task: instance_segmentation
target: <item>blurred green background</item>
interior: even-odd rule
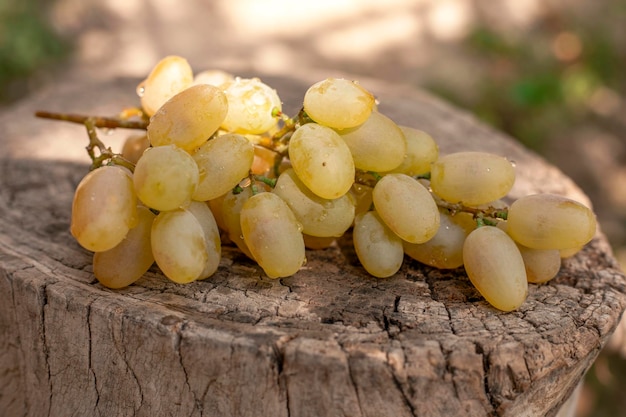
[[[626,5],[623,0],[588,2],[578,0],[543,2],[529,0],[494,2],[483,0],[394,0],[385,6],[373,1],[319,1],[315,7],[305,3],[276,0],[261,2],[245,0],[176,3],[169,0],[18,0],[0,1],[0,110],[54,82],[55,77],[95,77],[130,76],[141,77],[159,57],[172,53],[190,57],[195,66],[247,68],[265,72],[334,68],[360,75],[408,83],[426,89],[474,113],[479,118],[514,137],[543,156],[575,180],[591,198],[603,228],[623,266],[626,259]],[[578,417],[626,416],[626,331],[622,325],[587,376],[578,407]]]

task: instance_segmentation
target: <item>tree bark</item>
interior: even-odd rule
[[[626,282],[601,231],[577,256],[564,261],[559,276],[545,286],[530,285],[528,300],[516,312],[504,313],[491,308],[472,287],[462,268],[451,271],[436,270],[407,259],[399,273],[388,279],[374,279],[360,268],[348,234],[334,248],[307,252],[307,265],[293,277],[270,281],[259,267],[228,246],[217,273],[210,279],[180,286],[165,279],[156,267],[128,289],[110,291],[97,283],[91,271],[92,255],[78,246],[68,232],[72,193],[86,171],[87,156],[80,164],[61,158],[86,144],[86,134],[79,127],[32,120],[32,113],[38,109],[107,115],[134,103],[134,79],[107,82],[56,86],[0,115],[0,125],[7,126],[0,147],[0,257],[0,414],[6,416],[360,416],[465,416],[554,416],[588,369],[614,329],[626,304]],[[485,126],[467,114],[415,89],[364,80],[360,81],[381,99],[380,110],[398,122],[430,132],[444,153],[461,150],[486,150],[515,160],[518,176],[511,198],[537,192],[553,192],[588,202],[580,190],[562,173],[509,138]],[[278,91],[293,115],[308,85],[320,78],[310,77],[298,79],[265,77]],[[42,160],[27,157],[44,148],[49,149]]]

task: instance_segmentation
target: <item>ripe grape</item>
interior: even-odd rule
[[[378,213],[388,227],[402,239],[411,243],[422,243],[431,239],[438,232],[440,221],[440,217],[438,207],[427,189],[415,179],[404,174],[394,174],[387,174],[379,180],[374,187],[372,196],[374,205]]]
[[[358,83],[344,79],[329,78],[313,85],[306,91],[303,102],[304,110],[312,120],[322,125],[337,129],[353,128],[365,122],[372,112],[375,102],[374,96],[362,87]]]
[[[222,204],[222,213],[226,231],[227,231],[229,239],[247,256],[251,259],[255,259],[243,238],[241,223],[241,209],[246,201],[252,196],[252,187],[244,187],[241,192],[235,194],[235,193],[230,192],[225,195]]]
[[[389,118],[378,112],[372,112],[370,116],[364,123],[357,127],[338,131],[350,150],[356,168],[366,171],[384,172],[397,168],[403,161],[407,152],[407,143],[401,129]]]
[[[367,272],[376,277],[381,278],[389,277],[396,273],[400,268],[402,264],[404,255],[403,250],[402,241],[395,233],[390,230],[375,211],[368,211],[368,212],[360,214],[355,218],[355,223],[353,233],[353,242],[356,253],[359,260]]]
[[[511,189],[515,180],[515,172],[511,163],[506,159],[500,156],[483,152],[459,152],[444,156],[431,165],[431,187],[434,193],[446,201],[453,203],[461,203],[471,206],[486,204],[504,197]]]
[[[143,134],[144,135],[132,135],[127,138],[124,142],[121,152],[122,157],[133,164],[136,164],[139,159],[143,154],[143,153],[150,145],[147,135]]]
[[[209,84],[223,89],[236,79],[232,74],[231,74],[221,70],[213,69],[211,70],[205,70],[197,73],[194,77],[193,84]]]
[[[288,205],[296,217],[297,221],[302,225],[302,232],[309,235],[321,237],[340,236],[351,226],[354,219],[355,206],[347,194],[335,199],[324,199],[311,192],[299,179],[293,169],[288,169],[280,175],[272,192],[281,197]]]
[[[438,158],[439,154],[438,146],[432,137],[426,133],[420,130],[404,126],[398,126],[403,134],[406,141],[407,147],[406,153],[402,162],[399,166],[391,170],[391,172],[398,173],[403,173],[412,176],[422,175],[430,172],[431,168],[431,164],[435,162]]]
[[[188,62],[184,58],[177,56],[168,56],[159,61],[152,70],[146,79],[141,82],[137,88],[137,92],[140,97],[142,108],[147,116],[152,116],[165,102],[178,93],[192,85],[193,79],[193,72]]]
[[[404,241],[403,244],[405,254],[414,259],[422,263],[441,269],[452,269],[457,268],[463,265],[463,245],[467,236],[475,229],[476,223],[472,215],[465,213],[459,213],[452,215],[444,211],[440,211],[440,225],[434,237],[426,242],[419,244],[414,244]]]
[[[250,197],[243,205],[240,215],[241,226],[244,239],[254,258],[264,271],[270,278],[286,277],[295,274],[305,262],[305,249],[303,237],[298,223],[293,213],[285,202],[278,196],[269,192],[262,192]]]
[[[261,134],[266,132],[273,128],[278,123],[278,119],[273,115],[273,110],[277,109],[279,112],[282,108],[282,103],[276,91],[257,78],[247,79],[241,78],[237,78],[229,83],[224,91],[228,102],[228,111],[226,116],[221,125],[223,129],[230,132],[246,134]]]
[[[214,199],[234,188],[242,179],[248,175],[254,159],[254,146],[244,137],[237,134],[225,134],[214,138],[201,145],[192,155],[199,169],[199,181],[198,186],[192,197],[196,201],[204,201]]]
[[[348,191],[354,182],[355,170],[354,163],[349,148],[337,133],[330,128],[313,123],[303,125],[294,132],[289,143],[289,157],[293,168],[301,181],[314,193],[322,198],[333,199],[340,197]]]
[[[512,204],[508,212],[508,233],[517,242],[530,248],[539,249],[566,249],[582,247],[592,239],[596,230],[596,220],[592,211],[581,203],[562,196],[551,194],[537,194],[521,197]]]
[[[324,237],[312,236],[303,234],[304,241],[306,249],[318,250],[325,249],[333,245],[334,242],[336,242],[336,237],[332,236]]]
[[[173,210],[188,205],[197,187],[199,179],[198,167],[193,159],[188,153],[174,145],[149,148],[136,164],[133,180],[136,193],[140,200],[149,207],[161,211]]]
[[[100,283],[106,287],[116,289],[126,287],[139,279],[150,267],[155,262],[152,254],[150,236],[152,224],[156,215],[144,206],[137,206],[137,212],[138,222],[136,226],[130,229],[125,238],[116,246],[106,251],[93,253],[93,268],[94,274]]]
[[[137,222],[137,199],[133,186],[133,181],[130,172],[117,166],[103,166],[90,172],[82,179],[77,188],[73,197],[70,231],[79,244],[90,251],[99,252],[108,250],[118,245],[128,233],[129,229],[135,226]]]
[[[151,245],[153,254],[157,264],[166,277],[177,283],[187,283],[210,276],[218,267],[221,250],[219,235],[215,221],[211,222],[212,215],[206,204],[199,202],[193,202],[188,209],[181,209],[161,212],[154,221],[151,232]]]
[[[205,142],[218,130],[228,111],[229,104],[224,93],[217,87],[206,84],[199,84],[188,88],[172,97],[160,107],[158,111],[151,117],[147,130],[148,137],[152,146],[160,146],[173,144],[188,151],[192,151]]]
[[[497,309],[504,311],[512,311],[521,306],[527,297],[528,287],[526,272],[523,259],[517,246],[507,233],[496,227],[490,226],[484,226],[476,229],[467,236],[463,249],[463,262],[468,276],[475,287],[488,302]]]
[[[544,283],[555,277],[559,272],[561,265],[561,257],[559,251],[555,249],[534,249],[528,248],[522,245],[518,244],[518,248],[522,256],[526,270],[528,283]]]

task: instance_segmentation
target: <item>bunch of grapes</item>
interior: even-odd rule
[[[518,308],[527,297],[528,283],[545,283],[558,273],[562,257],[570,256],[591,240],[597,227],[593,212],[582,204],[558,195],[541,194],[522,197],[509,206],[503,203],[515,180],[514,166],[504,157],[484,152],[461,152],[440,156],[436,142],[425,132],[397,124],[377,110],[375,97],[355,81],[330,78],[312,85],[304,95],[302,110],[294,119],[283,115],[278,94],[259,79],[242,79],[217,71],[205,71],[195,76],[184,58],[169,56],[159,62],[137,89],[142,107],[132,114],[144,116],[146,135],[129,137],[120,155],[107,152],[97,157],[91,152],[94,167],[77,186],[72,208],[71,233],[84,248],[94,252],[93,267],[96,278],[106,287],[123,288],[140,278],[155,262],[166,277],[179,284],[209,278],[219,267],[222,242],[234,244],[271,278],[295,275],[306,261],[306,250],[326,248],[351,229],[356,254],[365,271],[378,278],[390,277],[399,270],[406,255],[433,268],[452,269],[464,266],[470,281],[491,305],[506,312]]]

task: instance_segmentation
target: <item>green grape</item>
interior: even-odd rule
[[[199,169],[199,184],[192,198],[198,201],[206,201],[219,197],[234,188],[242,179],[248,175],[254,159],[254,146],[244,137],[237,134],[225,134],[214,138],[201,145],[192,155]]]
[[[596,220],[592,211],[581,203],[562,196],[551,194],[536,194],[522,197],[514,202],[509,209],[508,216],[508,233],[515,241],[530,248],[539,249],[567,249],[581,247],[592,239],[596,231]]]
[[[528,282],[537,284],[544,283],[554,278],[559,272],[561,265],[561,257],[559,251],[555,249],[534,249],[528,248],[522,245],[518,244],[518,248],[523,258],[526,270]]]
[[[302,233],[320,237],[340,236],[353,224],[355,207],[348,194],[332,200],[321,198],[310,191],[299,179],[293,169],[288,169],[280,175],[272,192],[282,198],[288,205],[296,217],[297,221],[302,225]]]
[[[402,163],[391,171],[395,173],[403,173],[412,176],[422,175],[430,172],[431,168],[431,164],[435,162],[438,158],[439,154],[438,146],[432,137],[426,133],[420,130],[404,126],[399,126],[405,138],[407,146],[407,150]]]
[[[293,134],[289,143],[289,157],[293,168],[301,181],[314,193],[322,198],[333,199],[340,197],[348,192],[354,182],[355,168],[350,150],[338,134],[330,128],[313,123],[301,125]]]
[[[79,244],[90,251],[99,252],[108,250],[118,245],[125,237],[130,229],[137,224],[137,199],[133,186],[133,180],[130,172],[125,169],[115,166],[103,166],[88,173],[81,181],[75,191],[72,206],[71,222],[70,231]]]
[[[298,222],[286,203],[277,195],[267,192],[261,192],[250,197],[243,205],[240,215],[241,227],[244,239],[254,258],[270,278],[286,277],[295,274],[305,262],[305,249],[303,237]]]
[[[465,213],[459,213],[451,215],[445,211],[440,211],[440,225],[438,230],[433,238],[424,243],[418,244],[414,244],[403,241],[403,245],[405,254],[414,259],[422,263],[441,269],[452,269],[457,268],[463,265],[463,245],[467,236],[475,229],[476,225],[472,215]]]
[[[154,221],[151,232],[151,246],[154,257],[157,264],[166,277],[177,283],[187,283],[210,276],[218,268],[221,249],[218,230],[215,222],[211,223],[210,219],[211,213],[206,204],[199,202],[192,202],[188,209],[181,209],[161,212]]]
[[[357,127],[338,131],[350,150],[356,168],[365,171],[385,172],[397,168],[403,161],[407,152],[407,142],[401,129],[389,118],[378,112],[372,112],[370,116],[364,123]]]
[[[229,104],[225,95],[218,87],[206,84],[198,84],[190,87],[177,94],[164,103],[151,118],[147,130],[148,137],[152,146],[161,146],[173,144],[190,152],[205,142],[218,130],[228,111]]]
[[[515,172],[512,164],[506,159],[500,156],[483,152],[459,152],[444,156],[433,164],[431,170],[431,187],[433,192],[443,199],[451,203],[461,203],[470,206],[486,204],[504,197],[511,189],[515,180]]]
[[[378,214],[374,211],[369,211],[358,215],[355,219],[355,223],[353,231],[353,242],[356,253],[359,260],[367,272],[376,277],[381,278],[389,277],[395,274],[400,268],[402,264],[404,255],[403,251],[402,240],[393,232],[387,227]]]
[[[313,85],[306,91],[303,102],[304,110],[312,120],[322,125],[336,129],[353,128],[365,122],[372,112],[375,102],[374,96],[356,82],[343,79],[329,78]]]
[[[149,207],[161,211],[173,210],[188,205],[197,187],[199,179],[198,167],[193,159],[188,153],[174,145],[149,148],[145,152],[136,165],[133,178],[135,190],[140,200]]]
[[[222,123],[222,128],[226,131],[245,134],[261,134],[268,131],[277,125],[279,119],[273,116],[273,109],[280,111],[282,108],[282,104],[277,92],[257,78],[247,79],[241,78],[237,78],[229,83],[224,91],[228,101],[228,111],[226,116]]]
[[[129,231],[125,238],[115,247],[106,251],[94,253],[93,262],[93,268],[94,274],[100,283],[106,287],[116,289],[123,288],[135,282],[145,274],[154,262],[154,258],[152,254],[150,238],[151,228],[156,215],[144,206],[137,206],[138,224]]]
[[[306,249],[317,250],[325,249],[333,245],[336,241],[336,237],[332,236],[324,237],[312,236],[303,234],[304,241]]]
[[[387,226],[402,239],[410,243],[423,243],[431,239],[438,232],[440,221],[439,210],[429,191],[418,181],[404,174],[393,173],[385,176],[377,182],[372,192],[373,202],[376,210]]]
[[[224,218],[223,206],[223,202],[227,195],[230,194],[230,190],[229,192],[222,195],[214,199],[212,199],[206,202],[210,209],[215,219],[219,229],[224,232],[228,231]]]
[[[467,236],[463,249],[463,262],[468,276],[475,287],[488,302],[497,309],[504,311],[512,311],[520,307],[524,302],[527,296],[528,290],[527,276],[523,259],[517,246],[507,233],[496,227],[490,226],[484,226],[476,229]]]
[[[230,192],[225,195],[222,204],[222,214],[225,227],[229,238],[245,255],[254,260],[254,258],[244,239],[240,219],[241,221],[241,209],[246,201],[252,196],[252,187],[245,187],[237,194]]]
[[[360,213],[364,213],[372,209],[373,199],[372,194],[373,188],[369,186],[355,183],[351,188],[349,194],[351,196],[355,206],[355,215]]]
[[[150,73],[147,78],[140,83],[137,88],[137,92],[140,97],[143,110],[147,116],[151,116],[168,100],[175,95],[192,85],[193,79],[193,73],[189,64],[185,59],[178,56],[167,56],[157,63]]]

